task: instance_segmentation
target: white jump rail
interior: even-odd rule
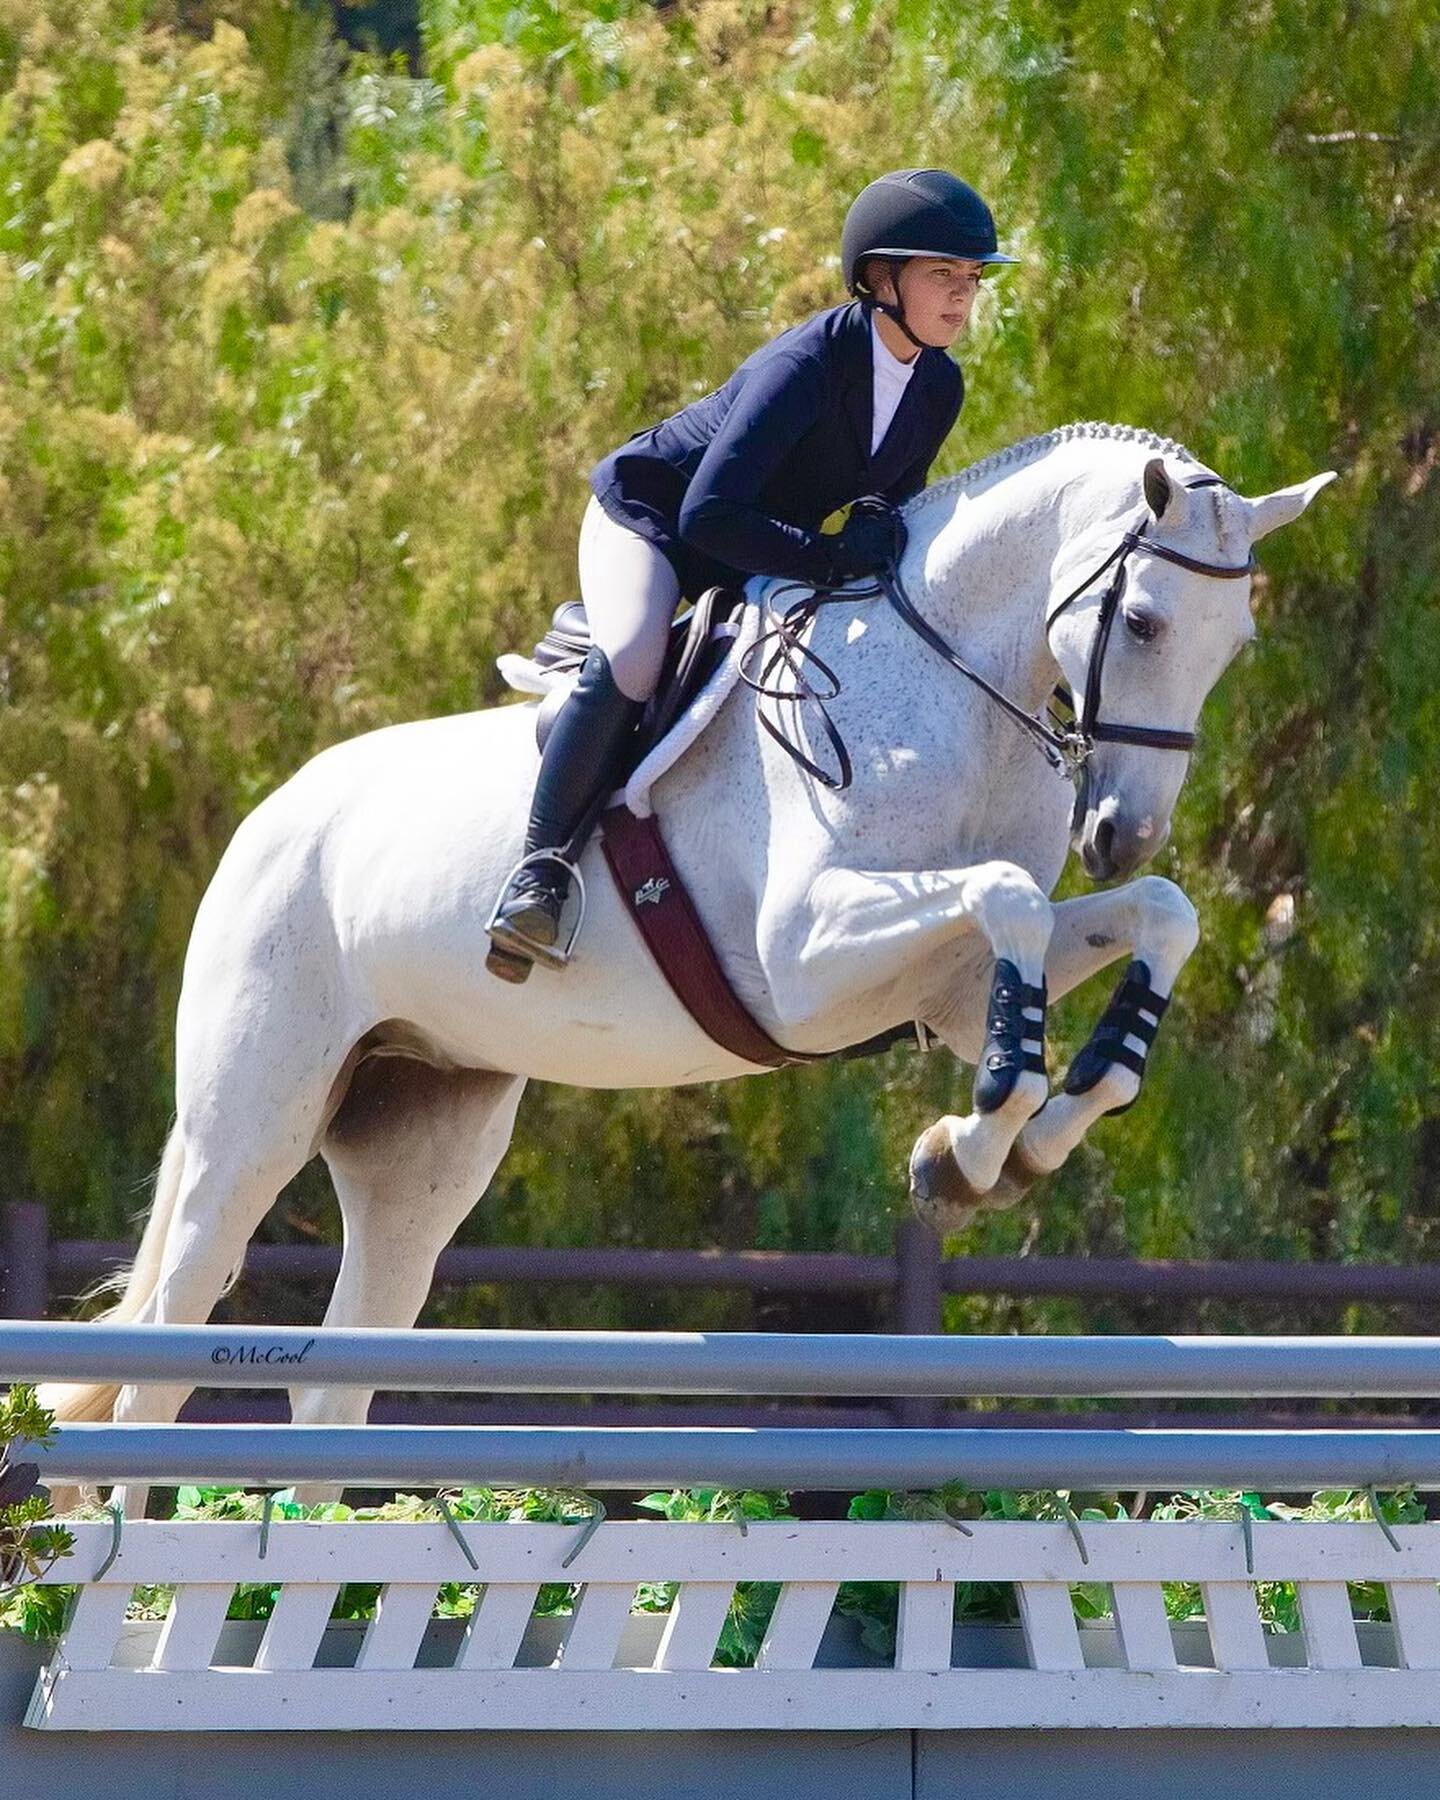
[[[1120,1521],[1063,1524],[768,1521],[737,1526],[657,1521],[577,1525],[401,1522],[134,1522],[76,1524],[75,1550],[42,1578],[78,1589],[62,1635],[38,1683],[26,1723],[44,1730],[835,1729],[1440,1725],[1440,1525]],[[259,1487],[298,1477],[422,1487],[464,1479],[599,1487],[726,1482],[801,1487],[928,1486],[959,1475],[974,1486],[1134,1487],[1440,1485],[1440,1432],[791,1431],[123,1426],[68,1426],[35,1455],[44,1479],[165,1480],[223,1473]],[[435,1385],[545,1392],[626,1383],[653,1392],[805,1391],[836,1393],[1436,1393],[1440,1348],[1434,1340],[1060,1340],[731,1339],[724,1333],[663,1343],[639,1334],[477,1334],[470,1345],[408,1332],[403,1343],[325,1333],[307,1354],[301,1381],[426,1384],[427,1352]],[[250,1359],[278,1335],[245,1327],[243,1361],[215,1358],[238,1334],[146,1335],[142,1368],[132,1330],[0,1326],[0,1378],[207,1379],[207,1368],[244,1369],[245,1385],[297,1385],[293,1362]],[[898,1584],[898,1645],[889,1666],[838,1666],[822,1649],[843,1582]],[[1023,1667],[982,1666],[973,1633],[953,1626],[957,1582],[1013,1586]],[[754,1668],[715,1667],[717,1645],[736,1582],[777,1583],[779,1596]],[[345,1583],[379,1584],[377,1617],[357,1630],[353,1667],[322,1648],[334,1601]],[[1393,1623],[1388,1667],[1363,1656],[1348,1584],[1382,1583]],[[252,1654],[224,1624],[239,1584],[274,1586],[279,1598]],[[1286,1635],[1262,1627],[1259,1584],[1295,1583],[1302,1631]],[[1071,1587],[1081,1582],[1109,1587],[1115,1631],[1078,1625]],[[440,1587],[471,1584],[479,1602],[464,1625],[432,1626]],[[126,1622],[135,1588],[174,1588],[159,1632]],[[1199,1588],[1204,1625],[1171,1626],[1164,1597],[1171,1582]],[[552,1582],[575,1588],[569,1619],[536,1619],[538,1591]],[[672,1609],[660,1620],[636,1606],[639,1584],[676,1583]]]
[[[1393,1527],[1398,1550],[1371,1524],[1255,1523],[1249,1569],[1241,1526],[1218,1521],[1085,1523],[1085,1555],[1063,1523],[975,1521],[968,1537],[944,1523],[759,1522],[749,1525],[604,1522],[567,1567],[576,1526],[490,1523],[461,1526],[475,1569],[443,1524],[275,1522],[262,1559],[256,1523],[131,1523],[109,1568],[110,1527],[81,1524],[74,1556],[48,1572],[50,1582],[84,1580],[64,1634],[38,1684],[25,1723],[41,1729],[100,1731],[722,1729],[1399,1726],[1440,1724],[1440,1526]],[[815,1666],[841,1581],[900,1584],[898,1647],[890,1667]],[[1025,1668],[964,1666],[965,1632],[952,1631],[955,1582],[1012,1582],[1023,1626]],[[713,1668],[717,1642],[736,1581],[779,1582],[779,1597],[755,1668]],[[376,1617],[364,1627],[353,1668],[315,1667],[317,1648],[342,1583],[382,1583]],[[280,1596],[251,1663],[225,1665],[216,1652],[228,1603],[237,1583],[275,1583]],[[1400,1667],[1364,1666],[1346,1583],[1385,1583]],[[446,1667],[416,1667],[441,1582],[484,1584]],[[1255,1588],[1260,1581],[1295,1582],[1303,1623],[1303,1665],[1276,1666],[1277,1639],[1262,1629]],[[532,1667],[521,1657],[540,1584],[575,1583],[579,1590],[557,1654]],[[125,1612],[134,1586],[175,1584],[167,1618],[140,1666],[123,1666]],[[1113,1638],[1076,1624],[1071,1584],[1110,1584],[1122,1666],[1093,1666]],[[1198,1583],[1205,1605],[1204,1651],[1166,1619],[1163,1583]],[[637,1582],[677,1582],[672,1609],[656,1633],[632,1630]]]

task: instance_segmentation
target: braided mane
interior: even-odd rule
[[[905,511],[917,512],[975,483],[1002,467],[1028,464],[1057,445],[1079,439],[1109,440],[1129,442],[1172,455],[1197,467],[1206,467],[1183,445],[1143,428],[1095,421],[1084,421],[1064,425],[999,450],[950,477],[928,487],[910,501]]]

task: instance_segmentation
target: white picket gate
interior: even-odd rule
[[[1054,1727],[1440,1726],[1440,1524],[1191,1521],[1019,1522],[830,1522],[792,1519],[737,1525],[649,1521],[570,1524],[443,1523],[146,1521],[79,1524],[74,1549],[44,1579],[78,1587],[77,1601],[36,1689],[26,1723],[42,1730],[639,1730],[798,1728],[851,1731]],[[783,1487],[853,1493],[878,1485],[917,1492],[943,1485],[1120,1492],[1253,1487],[1288,1494],[1326,1487],[1440,1490],[1440,1431],[1408,1427],[1290,1431],[1065,1429],[977,1428],[961,1413],[949,1425],[911,1429],[64,1425],[45,1444],[14,1447],[45,1481],[118,1483],[236,1482],[271,1489],[302,1481],[411,1492],[479,1483],[642,1492],[654,1487]],[[145,1381],[448,1391],[712,1394],[1440,1397],[1440,1339],[971,1339],[832,1335],[307,1331],[294,1327],[130,1326],[0,1323],[0,1379]],[[843,1652],[835,1598],[845,1582],[898,1584],[898,1646],[888,1665]],[[716,1667],[717,1644],[737,1582],[777,1583],[779,1594],[754,1668]],[[1011,1583],[1021,1625],[986,1634],[953,1625],[956,1583]],[[226,1623],[237,1585],[278,1586],[276,1609],[257,1636]],[[338,1590],[348,1582],[380,1585],[374,1621],[326,1635]],[[1295,1583],[1301,1631],[1286,1634],[1263,1627],[1257,1584]],[[1382,1583],[1392,1625],[1357,1630],[1348,1583]],[[476,1586],[480,1601],[465,1623],[435,1621],[437,1591],[448,1582]],[[1072,1586],[1107,1585],[1114,1626],[1078,1626]],[[127,1620],[135,1588],[175,1588],[162,1626]],[[1174,1582],[1199,1588],[1205,1622],[1171,1625],[1164,1589]],[[535,1616],[539,1588],[557,1582],[577,1589],[568,1620]],[[635,1607],[639,1584],[675,1583],[675,1603],[663,1619]]]
[[[256,1523],[131,1522],[114,1557],[110,1525],[80,1524],[74,1554],[49,1570],[47,1581],[82,1584],[62,1637],[39,1680],[26,1722],[44,1730],[157,1731],[234,1730],[637,1729],[1377,1726],[1440,1725],[1440,1525],[1394,1526],[1395,1547],[1375,1524],[1255,1523],[1249,1537],[1228,1521],[1085,1523],[1082,1547],[1063,1523],[976,1521],[966,1534],[945,1524],[793,1521],[733,1525],[665,1522],[603,1522],[573,1558],[579,1526],[497,1523],[460,1525],[475,1568],[442,1523],[273,1522],[262,1549]],[[815,1666],[841,1581],[900,1583],[898,1647],[889,1667]],[[964,1631],[952,1632],[955,1582],[1014,1583],[1026,1667],[963,1666]],[[755,1668],[711,1666],[736,1581],[782,1584]],[[362,1629],[353,1667],[316,1667],[316,1655],[341,1584],[382,1583],[376,1618]],[[237,1583],[278,1583],[281,1594],[251,1662],[222,1664],[216,1645]],[[441,1583],[484,1584],[448,1666],[416,1667]],[[1393,1621],[1394,1667],[1365,1665],[1346,1583],[1383,1582]],[[579,1584],[560,1647],[539,1666],[522,1652],[540,1585]],[[134,1587],[175,1585],[168,1616],[137,1667],[126,1611]],[[1304,1643],[1261,1629],[1256,1582],[1296,1583]],[[1205,1608],[1204,1650],[1166,1618],[1164,1583],[1198,1583]],[[1070,1584],[1109,1584],[1116,1632],[1077,1626]],[[633,1609],[637,1583],[678,1582],[671,1612],[642,1631]]]

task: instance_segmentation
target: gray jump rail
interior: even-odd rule
[[[497,1330],[330,1330],[285,1326],[162,1326],[0,1321],[0,1381],[187,1381],[211,1387],[355,1386],[452,1392],[985,1397],[1440,1397],[1440,1337],[1062,1337]]]
[[[1440,1394],[1440,1340],[1412,1338],[1021,1338],[527,1331],[309,1331],[296,1327],[142,1326],[12,1322],[0,1324],[0,1380],[162,1381],[245,1387],[355,1386],[472,1392],[988,1396],[1428,1397]],[[1323,1429],[1311,1431],[970,1429],[625,1428],[412,1426],[66,1424],[42,1447],[17,1448],[47,1479],[447,1485],[478,1480],[608,1489],[709,1484],[817,1489],[943,1485],[1125,1489],[1259,1485],[1283,1491],[1331,1486],[1440,1488],[1440,1431]]]

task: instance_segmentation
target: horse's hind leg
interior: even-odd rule
[[[440,1070],[408,1057],[382,1056],[362,1064],[322,1143],[343,1216],[344,1240],[341,1268],[324,1321],[325,1327],[412,1327],[429,1293],[436,1259],[483,1193],[509,1144],[524,1078],[468,1069]],[[307,1423],[365,1423],[372,1394],[370,1389],[296,1387],[291,1390],[293,1420]],[[309,1504],[334,1495],[335,1488],[312,1484],[298,1493]]]
[[[238,1274],[249,1237],[280,1191],[314,1153],[345,1052],[322,1012],[303,1015],[278,992],[230,998],[212,988],[206,993],[202,1028],[181,1033],[182,1054],[177,1082],[177,1132],[183,1161],[153,1291],[136,1318],[143,1323],[202,1323]],[[117,1422],[171,1423],[195,1383],[145,1384],[122,1387],[113,1414]],[[126,1511],[135,1517],[144,1507],[144,1490],[125,1490]]]

